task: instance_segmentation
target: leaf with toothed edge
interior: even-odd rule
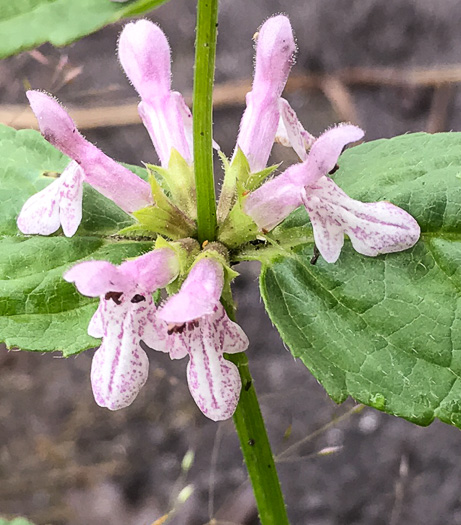
[[[431,135],[420,133],[371,142],[348,150],[341,156],[335,180],[351,197],[364,201],[388,200],[412,214],[421,226],[422,238],[412,250],[370,258],[357,254],[347,240],[337,264],[327,264],[320,258],[314,266],[310,262],[313,252],[309,222],[305,210],[298,210],[273,233],[280,245],[259,256],[263,263],[260,285],[267,311],[294,356],[300,358],[336,402],[342,402],[349,396],[370,406],[421,425],[429,425],[436,417],[461,429],[461,133],[446,133]],[[306,241],[295,242],[295,238],[302,228]],[[284,237],[290,240],[284,247]]]
[[[66,238],[59,232],[51,236],[25,236],[17,230],[16,219],[23,204],[32,195],[50,183],[64,170],[70,160],[44,140],[39,133],[31,130],[16,131],[5,126],[0,126],[0,196],[2,203],[0,210],[0,340],[10,346],[32,351],[60,351],[67,356],[98,345],[99,341],[87,335],[87,325],[97,306],[97,300],[81,296],[73,285],[63,280],[61,275],[73,264],[86,259],[105,259],[117,264],[128,258],[138,256],[152,248],[153,243],[149,241],[135,242],[114,235],[121,229],[134,223],[133,219],[110,201],[86,184],[83,199],[83,221],[74,237]],[[146,170],[129,167],[140,174]]]

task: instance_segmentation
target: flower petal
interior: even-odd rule
[[[93,357],[91,372],[91,380],[94,396],[98,405],[114,410],[124,408],[132,403],[147,379],[149,364],[147,356],[140,346],[139,342],[137,313],[137,305],[128,302],[118,306],[113,300],[104,301],[103,313],[104,323],[104,335],[102,344]]]
[[[142,100],[138,107],[141,118],[148,131],[161,162],[162,166],[167,167],[170,159],[172,148],[175,148],[188,163],[192,163],[192,116],[181,95],[175,92],[171,92],[171,61],[170,48],[166,37],[160,28],[155,24],[147,20],[142,20],[126,24],[120,37],[118,52],[120,61],[127,75],[140,95]]]
[[[153,99],[148,102],[142,101],[138,106],[139,113],[153,143],[161,162],[161,166],[168,167],[172,148],[175,148],[189,164],[192,162],[192,152],[189,148],[188,138],[186,136],[186,131],[182,114],[179,110],[175,98],[170,95],[161,98]]]
[[[153,350],[171,354],[170,355],[171,359],[180,359],[186,356],[189,347],[188,344],[188,339],[185,340],[180,333],[169,333],[168,325],[165,321],[158,319],[155,309],[150,309],[146,317],[147,321],[143,329],[142,335],[141,339],[145,346]]]
[[[97,309],[93,315],[88,326],[87,332],[91,336],[97,338],[102,338],[104,334],[104,328],[102,314],[103,309],[103,305],[101,301],[100,302]]]
[[[285,219],[288,215],[302,204],[301,193],[303,188],[297,182],[299,178],[299,171],[303,169],[301,164],[295,164],[280,175],[266,182],[259,188],[250,194],[247,198],[244,204],[244,212],[249,215],[262,231],[270,231]]]
[[[27,96],[38,121],[42,134],[49,142],[78,163],[84,171],[85,181],[92,185],[102,194],[113,201],[125,211],[130,213],[153,203],[150,185],[129,170],[110,158],[83,137],[78,131],[73,121],[64,109],[56,100],[44,93],[37,91],[28,91]]]
[[[280,116],[277,102],[272,99],[261,99],[253,92],[246,94],[246,107],[240,125],[240,129],[237,141],[237,145],[244,153],[248,161],[251,172],[256,172],[260,171],[266,167],[274,141]]]
[[[255,73],[252,91],[246,95],[246,108],[241,120],[236,152],[238,147],[243,151],[248,161],[252,172],[257,172],[265,168],[273,145],[280,118],[279,99],[287,80],[292,63],[292,56],[296,48],[290,23],[287,17],[280,15],[268,19],[260,29],[256,49]]]
[[[64,279],[69,282],[73,282],[81,294],[91,297],[97,297],[105,294],[108,292],[124,292],[133,287],[132,280],[128,277],[115,266],[108,261],[85,261],[74,266],[63,275]]]
[[[213,313],[215,307],[219,301],[224,283],[224,272],[221,264],[217,261],[211,258],[202,258],[192,268],[188,276],[177,294],[169,298],[163,307],[159,310],[158,317],[168,323],[183,324]]]
[[[190,109],[187,105],[181,93],[177,92],[172,92],[171,96],[175,103],[179,114],[181,117],[183,122],[184,136],[188,146],[188,151],[183,154],[183,158],[190,163],[192,162],[193,142],[193,118],[192,113]],[[219,146],[213,140],[213,148],[219,150]],[[176,150],[178,148],[175,146]]]
[[[60,220],[65,237],[72,237],[76,232],[80,224],[82,215],[83,180],[84,176],[83,172],[78,164],[73,160],[60,176],[61,185],[60,186],[59,198]]]
[[[217,334],[222,352],[230,354],[244,352],[249,347],[249,341],[247,336],[241,327],[236,323],[230,320],[225,311],[224,307],[219,303],[215,308],[215,313],[209,318],[208,322],[211,323],[213,328]]]
[[[32,234],[49,235],[58,230],[60,226],[59,205],[59,194],[61,182],[58,178],[39,192],[31,196],[25,203],[22,208],[17,220],[17,225],[20,231],[25,234]]]
[[[123,263],[119,269],[126,277],[129,280],[136,283],[140,289],[151,293],[160,288],[164,288],[177,277],[179,270],[179,264],[178,257],[172,248],[160,248],[152,251],[140,257]]]
[[[86,140],[78,131],[74,122],[68,114],[56,99],[46,93],[29,89],[26,94],[32,109],[37,118],[40,130],[45,139],[66,155],[75,160],[81,165],[79,151],[85,147]]]
[[[306,186],[313,184],[321,177],[328,174],[335,166],[341,153],[347,144],[360,140],[364,134],[363,130],[355,126],[347,124],[342,124],[326,131],[314,142],[308,155],[307,160],[303,163],[304,169],[299,171],[299,184]]]
[[[260,95],[265,95],[269,93],[275,98],[280,97],[287,81],[293,61],[293,55],[296,49],[292,28],[289,19],[283,15],[278,15],[270,18],[263,24],[259,30],[256,43],[255,71],[254,75],[253,90]]]
[[[142,99],[149,100],[166,95],[170,92],[171,80],[171,61],[170,48],[166,37],[162,30],[155,24],[147,20],[140,20],[125,25],[119,39],[118,54],[123,69]]]
[[[224,359],[219,334],[212,323],[207,319],[202,319],[200,329],[196,329],[191,333],[189,354],[190,358],[187,369],[187,378],[190,391],[197,405],[206,416],[215,421],[225,420],[232,416],[237,406],[241,389],[241,380],[237,367],[232,363]]]
[[[420,234],[419,226],[413,217],[403,210],[388,202],[365,203],[349,198],[329,177],[323,177],[315,185],[306,188],[303,200],[310,217],[314,232],[314,239],[321,254],[327,262],[334,262],[338,259],[344,240],[344,232],[350,237],[353,246],[359,253],[370,256],[401,251],[411,247],[418,241]]]
[[[295,112],[284,98],[279,98],[280,120],[277,129],[276,140],[286,147],[292,147],[302,161],[307,160],[307,154],[306,149],[310,148],[316,139],[304,129]]]

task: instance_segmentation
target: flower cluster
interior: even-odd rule
[[[89,324],[88,333],[103,340],[92,361],[91,379],[94,396],[99,405],[114,410],[130,405],[146,381],[148,373],[148,359],[143,347],[169,353],[172,359],[180,359],[188,355],[187,379],[192,396],[203,413],[213,420],[228,419],[233,413],[237,405],[241,387],[239,372],[234,364],[224,359],[223,354],[246,351],[248,340],[241,328],[230,320],[219,302],[224,282],[224,271],[220,262],[211,256],[202,258],[195,263],[179,292],[169,298],[161,308],[157,309],[152,297],[153,292],[166,286],[177,278],[180,270],[179,256],[173,248],[165,247],[156,249],[134,260],[128,261],[117,267],[105,261],[85,261],[71,268],[63,277],[74,284],[83,295],[100,298],[99,306]]]
[[[340,125],[327,131],[317,139],[304,130],[295,113],[286,100],[281,97],[288,75],[295,44],[290,24],[285,16],[277,16],[268,20],[261,28],[257,41],[255,73],[252,91],[247,96],[247,107],[242,119],[237,145],[245,154],[252,172],[256,172],[265,168],[273,144],[275,140],[286,146],[291,146],[302,161],[290,167],[280,175],[266,182],[247,197],[243,209],[254,221],[262,232],[268,232],[283,221],[291,212],[303,204],[309,215],[317,248],[327,262],[335,262],[339,257],[344,241],[344,234],[348,235],[354,247],[359,253],[370,256],[404,250],[413,246],[420,237],[420,228],[412,216],[388,202],[364,203],[349,198],[328,176],[335,169],[340,155],[347,145],[360,140],[364,134],[360,128],[352,125]]]
[[[84,261],[74,266],[63,275],[84,295],[99,298],[99,305],[88,327],[88,334],[103,340],[93,359],[91,379],[95,399],[99,405],[115,410],[130,405],[146,381],[148,373],[147,349],[168,353],[173,360],[188,356],[187,381],[193,398],[203,413],[213,420],[227,419],[234,413],[240,396],[241,384],[238,368],[223,355],[246,351],[248,340],[242,329],[229,318],[221,302],[224,287],[228,287],[232,277],[224,237],[200,249],[196,241],[184,237],[194,236],[196,209],[193,170],[192,115],[181,94],[171,90],[171,57],[167,39],[158,26],[145,19],[126,25],[120,37],[118,51],[121,64],[141,98],[139,113],[156,149],[161,165],[148,183],[103,153],[80,134],[71,118],[57,101],[45,93],[30,90],[27,95],[44,137],[72,160],[60,177],[25,203],[18,218],[18,227],[23,233],[49,235],[61,228],[65,236],[72,236],[77,232],[82,216],[83,183],[87,183],[137,219],[149,218],[153,236],[161,234],[154,250],[116,266],[106,261]],[[309,215],[317,248],[327,262],[337,261],[347,233],[355,250],[366,255],[394,252],[413,246],[419,237],[419,226],[410,215],[388,202],[362,203],[350,198],[327,176],[333,171],[345,146],[363,138],[363,131],[352,125],[342,125],[332,128],[316,139],[305,130],[287,101],[281,97],[290,71],[296,46],[289,20],[280,14],[266,21],[258,33],[253,87],[247,98],[234,155],[227,167],[236,165],[240,153],[246,158],[247,170],[260,182],[248,190],[243,181],[245,175],[237,173],[229,185],[225,178],[221,200],[226,199],[220,223],[226,225],[226,218],[241,213],[256,232],[268,233],[298,207],[304,206]],[[262,183],[271,170],[265,170],[275,140],[294,149],[301,161],[272,179]],[[152,294],[170,285],[179,290],[158,307]]]

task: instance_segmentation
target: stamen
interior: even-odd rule
[[[167,330],[168,335],[172,335],[174,333],[179,333],[179,334],[183,333],[186,327],[186,323],[184,323],[180,325],[173,324],[169,324]]]
[[[131,303],[138,303],[146,300],[146,299],[143,295],[139,294],[135,294],[131,300]]]
[[[105,294],[105,300],[109,300],[111,299],[118,305],[122,304],[121,303],[121,298],[123,294],[123,292],[118,292],[110,291]]]

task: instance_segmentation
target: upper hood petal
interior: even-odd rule
[[[224,280],[224,271],[221,264],[217,261],[211,258],[203,258],[194,265],[178,293],[168,299],[158,313],[158,317],[168,323],[182,324],[212,314],[221,296]]]

